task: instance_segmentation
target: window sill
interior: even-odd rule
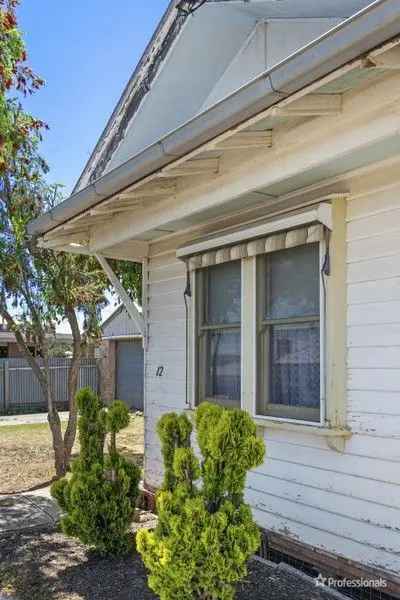
[[[280,420],[271,420],[267,418],[254,417],[254,420],[258,428],[265,429],[287,431],[297,433],[304,433],[323,437],[330,448],[338,452],[343,453],[345,448],[346,441],[352,436],[352,432],[348,429],[323,427],[316,424],[312,424],[308,425]]]

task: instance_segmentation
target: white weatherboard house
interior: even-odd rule
[[[325,572],[350,576],[385,574],[388,595],[400,592],[400,0],[232,0],[200,2],[172,2],[127,86],[81,176],[72,196],[30,225],[44,247],[96,255],[114,284],[118,285],[107,258],[121,258],[142,262],[144,277],[143,314],[139,314],[119,285],[118,292],[145,339],[145,486],[152,493],[161,482],[162,466],[155,424],[163,413],[193,408],[204,399],[249,410],[267,444],[266,462],[248,476],[247,499],[260,526],[267,532],[270,548],[316,566]]]

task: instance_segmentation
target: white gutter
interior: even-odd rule
[[[305,87],[394,37],[400,33],[400,0],[375,0],[371,4],[268,71],[263,73],[229,96],[192,119],[85,188],[73,195],[50,211],[31,222],[27,231],[32,235],[42,235],[109,198],[215,138],[229,129],[233,128]]]

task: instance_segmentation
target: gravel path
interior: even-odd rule
[[[143,565],[138,555],[130,555],[123,559],[100,558],[76,541],[68,538],[60,533],[49,530],[40,533],[22,532],[0,540],[0,594],[10,594],[12,600],[156,600],[155,596],[147,587],[147,576]],[[316,586],[313,580],[287,566],[253,560],[249,566],[249,574],[246,581],[238,589],[236,600],[331,600],[342,596]]]
[[[45,489],[43,494],[32,494],[0,496],[0,537],[4,537],[11,534],[25,530],[35,529],[36,530],[55,526],[59,518],[59,511],[55,502],[50,496],[49,490]]]

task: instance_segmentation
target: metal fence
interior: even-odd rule
[[[47,411],[47,404],[36,377],[25,359],[0,359],[0,415],[17,414]],[[50,376],[58,410],[64,410],[68,408],[68,374],[72,359],[60,358],[51,358],[50,363]],[[98,362],[94,359],[81,359],[78,388],[89,386],[98,393],[99,383]]]

